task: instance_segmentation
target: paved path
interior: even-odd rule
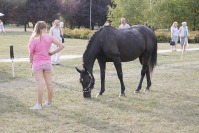
[[[158,53],[164,53],[173,52],[171,50],[158,50]],[[195,51],[199,50],[199,48],[190,48],[186,49],[186,51]],[[181,52],[182,50],[181,49],[177,49],[177,52]]]
[[[83,56],[81,55],[61,55],[60,59],[71,59],[80,58]],[[29,58],[16,58],[15,57],[14,62],[28,62],[29,60]],[[0,62],[11,62],[11,59],[0,59]]]
[[[61,55],[60,59],[71,59],[82,58],[82,55]],[[15,57],[14,62],[28,62],[29,60],[29,58],[16,58]],[[166,53],[171,52],[171,50],[158,50],[158,53]],[[199,50],[199,48],[188,48],[190,49],[186,49],[186,51],[194,51]],[[11,62],[11,60],[9,59],[0,59],[0,62]],[[177,52],[180,52],[182,50],[178,49]]]

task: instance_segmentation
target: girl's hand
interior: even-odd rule
[[[52,56],[54,54],[51,52],[49,52],[49,56]]]

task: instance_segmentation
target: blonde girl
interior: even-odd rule
[[[178,26],[177,28],[178,23],[176,22],[175,21],[171,27],[171,40],[175,42],[175,43],[176,44],[171,46],[172,51],[176,51],[176,45],[178,42]]]
[[[32,71],[36,81],[37,91],[37,102],[35,106],[30,109],[42,109],[42,105],[43,87],[43,81],[45,81],[45,84],[47,88],[48,93],[48,97],[46,103],[43,105],[51,106],[52,98],[53,94],[52,79],[52,74],[51,55],[55,54],[63,49],[64,47],[61,43],[48,34],[47,33],[47,26],[45,22],[43,21],[38,21],[35,26],[34,29],[34,30],[30,38],[29,46],[29,50],[30,62],[32,67]],[[59,47],[55,50],[50,52],[50,48],[52,43],[56,44]]]

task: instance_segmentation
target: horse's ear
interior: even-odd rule
[[[75,67],[77,71],[77,72],[81,73],[81,70],[76,67]]]

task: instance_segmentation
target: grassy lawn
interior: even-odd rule
[[[31,74],[30,66],[28,62],[19,63],[15,63],[15,73],[16,77],[12,79],[11,70],[11,63],[0,63],[0,101],[1,105],[0,112],[0,132],[4,133],[33,132],[44,132],[91,133],[142,133],[198,133],[199,129],[198,125],[199,121],[198,117],[199,115],[199,64],[198,59],[199,55],[199,51],[185,51],[182,61],[180,60],[181,52],[163,53],[158,55],[158,64],[152,76],[152,83],[151,92],[147,93],[143,91],[146,86],[146,81],[144,81],[142,90],[140,94],[133,94],[139,82],[141,66],[137,60],[127,63],[123,63],[124,80],[126,87],[126,97],[119,98],[120,86],[115,69],[112,63],[107,63],[106,82],[106,91],[103,96],[96,98],[95,95],[99,92],[100,86],[100,76],[97,62],[94,67],[94,74],[96,81],[95,87],[92,93],[92,99],[87,100],[82,97],[81,88],[79,81],[79,74],[76,72],[75,67],[81,68],[82,59],[78,59],[62,60],[60,66],[53,66],[53,81],[68,87],[63,88],[54,84],[54,89],[53,106],[44,108],[38,111],[28,109],[36,103],[36,90],[35,81]],[[25,33],[20,31],[14,34],[12,30],[5,35],[0,35],[0,59],[9,58],[9,45],[14,45],[16,58],[24,57],[28,57],[27,46],[31,32]],[[84,40],[66,39],[65,48],[62,54],[82,54],[87,44],[88,40]],[[169,44],[159,44],[159,49],[170,49]],[[190,44],[190,47],[199,47],[199,44]],[[44,94],[43,100],[46,100],[46,88]]]

